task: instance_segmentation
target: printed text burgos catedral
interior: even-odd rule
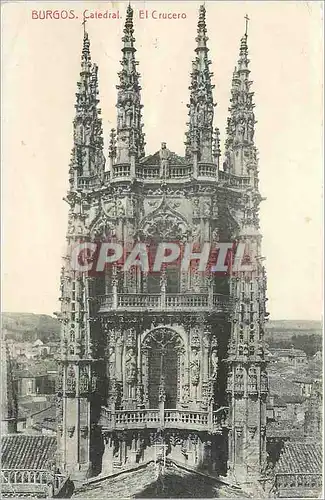
[[[86,19],[120,19],[123,17],[119,10],[113,11],[105,10],[105,11],[85,9],[79,16],[76,10],[72,9],[66,10],[52,10],[32,10],[31,13],[32,19],[38,20],[59,19],[63,20],[68,19],[77,19],[81,18]],[[140,9],[138,12],[138,17],[142,20],[146,19],[161,20],[165,20],[186,19],[187,17],[186,13],[182,12],[161,12],[157,10]]]

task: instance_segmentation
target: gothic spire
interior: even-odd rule
[[[91,177],[98,176],[101,180],[103,175],[105,162],[103,152],[102,121],[100,117],[101,111],[98,107],[99,100],[98,97],[98,66],[91,63],[90,45],[89,36],[84,27],[83,45],[81,59],[81,69],[79,82],[77,83],[76,102],[75,107],[76,111],[73,123],[74,131],[74,142],[70,167],[70,183],[72,188],[75,189],[83,185],[86,177]]]
[[[133,22],[133,10],[129,4],[127,8],[126,21],[125,21],[121,62],[122,68],[118,75],[119,79],[117,102],[116,160],[116,163],[133,163],[144,156],[144,135],[142,131],[142,117],[141,112],[142,108],[141,101],[139,80],[140,76],[136,68],[139,62],[135,60],[135,54],[136,50],[134,46],[135,39],[133,35],[134,31]]]
[[[192,64],[191,83],[189,88],[190,92],[190,104],[186,105],[189,109],[189,115],[188,130],[186,133],[186,149],[185,154],[187,159],[194,162],[198,161],[205,162],[213,162],[213,125],[214,105],[212,91],[214,87],[211,83],[211,78],[214,74],[209,71],[209,66],[212,62],[208,59],[207,34],[205,5],[200,6],[196,40],[197,44],[195,51],[196,55],[195,59]]]
[[[241,39],[238,63],[234,71],[232,79],[231,95],[229,111],[230,115],[227,121],[227,135],[225,147],[225,167],[228,172],[237,175],[241,175],[245,176],[249,175],[248,171],[248,167],[252,162],[256,162],[257,151],[254,144],[254,132],[255,122],[253,97],[254,93],[250,91],[252,83],[249,79],[250,72],[249,68],[248,49],[247,41],[248,37],[247,30],[248,17],[246,15],[246,28],[245,33]]]

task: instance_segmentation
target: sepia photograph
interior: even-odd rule
[[[323,498],[323,75],[324,71],[323,6],[322,1],[215,1],[76,1],[1,1],[2,244],[1,361],[1,498],[65,498],[94,499],[169,498]]]

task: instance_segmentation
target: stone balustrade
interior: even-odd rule
[[[101,414],[100,423],[104,431],[151,428],[190,429],[192,430],[217,432],[222,430],[222,428],[227,426],[225,410],[221,412],[217,410],[213,412],[205,411],[200,411],[169,409],[118,410],[112,411],[105,407],[102,407]]]
[[[168,170],[164,179],[168,182],[183,179],[188,180],[193,177],[193,166],[189,165],[169,165]],[[131,166],[128,164],[120,164],[118,165],[113,165],[111,171],[104,172],[104,184],[123,179],[131,179]],[[158,180],[161,179],[161,170],[159,165],[148,165],[144,166],[138,165],[135,170],[135,178],[144,181]],[[90,190],[97,187],[98,188],[102,185],[102,181],[97,176],[84,176],[78,178],[78,189],[85,190]],[[217,180],[218,176],[218,172],[215,164],[199,164],[198,169],[198,177],[201,179],[207,178]],[[231,186],[238,187],[249,184],[249,180],[238,178],[238,179],[231,175]],[[225,181],[225,175],[221,178]]]
[[[68,478],[66,475],[60,474],[55,474],[48,470],[36,469],[20,469],[2,469],[0,478],[1,486],[1,492],[7,495],[15,492],[18,494],[26,494],[48,496],[52,496],[60,492]]]
[[[322,475],[315,473],[280,473],[275,475],[275,488],[278,497],[291,497],[289,498],[298,497],[311,497],[316,498],[320,492],[322,487]]]
[[[221,294],[194,293],[172,294],[155,294],[133,293],[125,294],[113,293],[108,295],[102,295],[95,298],[99,304],[99,312],[102,313],[112,310],[134,310],[139,311],[150,310],[155,311],[159,310],[166,311],[204,311],[227,312],[229,307],[229,297]]]

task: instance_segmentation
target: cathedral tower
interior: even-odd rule
[[[265,273],[261,266],[258,209],[261,198],[258,191],[257,155],[253,140],[254,118],[249,76],[246,33],[242,41],[238,66],[234,74],[224,169],[219,170],[219,130],[213,128],[214,106],[212,76],[209,67],[205,6],[200,8],[188,106],[189,110],[184,157],[171,152],[164,141],[156,153],[145,156],[139,80],[137,67],[132,8],[128,5],[122,41],[122,67],[117,88],[117,127],[110,134],[108,170],[104,170],[103,145],[97,85],[97,67],[91,64],[88,36],[85,32],[74,125],[74,144],[70,169],[70,189],[66,199],[70,206],[67,238],[69,248],[64,260],[61,278],[62,325],[61,374],[58,390],[60,468],[84,474],[110,473],[116,469],[154,459],[161,453],[182,464],[225,474],[229,471],[237,480],[261,469],[265,451],[265,400],[267,388],[263,345]],[[205,250],[227,242],[244,243],[249,253],[257,256],[250,268],[238,270],[231,257],[229,270],[216,273],[201,267]],[[171,243],[179,247],[181,257],[187,256],[192,265],[180,265],[180,261],[156,268],[151,263],[151,253]],[[83,245],[82,272],[73,266],[71,256],[79,243]],[[132,251],[149,248],[149,268]],[[108,250],[113,243],[122,246],[121,258],[114,260]]]

